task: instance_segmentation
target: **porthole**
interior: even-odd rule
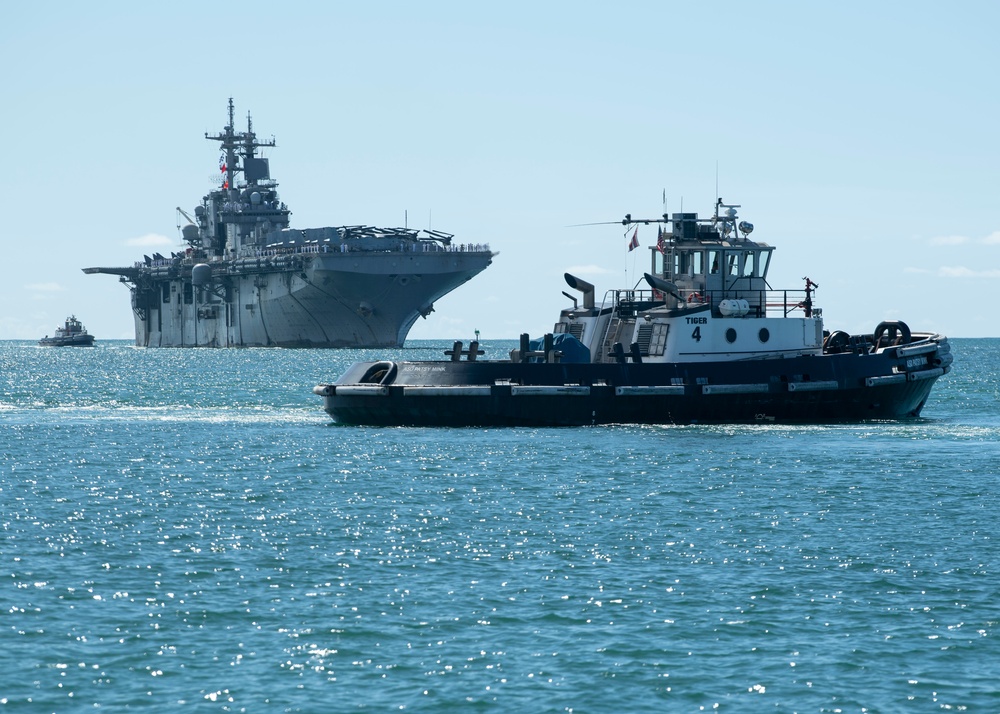
[[[769,330],[766,328],[761,328],[759,331],[758,336],[761,343],[766,343],[769,339]]]
[[[725,335],[727,342],[731,343],[735,342],[737,338],[737,334],[735,328],[730,328],[726,331]]]

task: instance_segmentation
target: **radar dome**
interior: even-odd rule
[[[182,236],[185,241],[190,242],[197,240],[199,233],[198,227],[192,224],[188,224],[182,227]]]
[[[212,279],[212,268],[208,264],[200,263],[192,267],[192,284],[200,287],[210,284]]]
[[[250,194],[250,200],[252,204],[257,205],[261,203],[261,194],[255,191]]]

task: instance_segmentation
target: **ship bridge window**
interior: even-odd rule
[[[692,272],[693,274],[702,275],[705,273],[705,251],[698,251],[691,254]]]
[[[166,304],[170,302],[171,294],[171,284],[168,282],[164,282],[161,287],[162,298],[162,303]]]
[[[720,251],[714,250],[709,251],[709,258],[710,268],[711,274],[719,274],[720,270]]]
[[[672,271],[675,276],[687,274],[688,272],[690,261],[690,254],[685,251],[675,251],[673,254],[673,269]]]
[[[760,253],[758,259],[758,275],[763,278],[766,277],[772,252],[769,250]]]
[[[183,303],[189,305],[193,303],[193,288],[192,283],[184,283],[183,288]]]
[[[747,277],[755,275],[755,251],[730,251],[726,253],[726,271],[729,276],[734,277]]]

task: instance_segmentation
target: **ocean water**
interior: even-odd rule
[[[395,352],[276,350],[144,350],[105,340],[92,349],[45,349],[28,342],[0,342],[0,712],[169,710],[286,712],[884,712],[1000,712],[1000,339],[954,339],[955,369],[939,381],[919,421],[828,426],[621,426],[551,429],[348,428],[332,424],[311,390],[355,360],[392,355],[414,359],[437,357],[449,343],[421,342]],[[489,357],[506,354],[514,342],[487,345]]]

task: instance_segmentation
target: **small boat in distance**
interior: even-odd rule
[[[64,325],[56,328],[55,335],[51,337],[47,335],[38,341],[39,346],[71,346],[88,347],[93,346],[95,339],[75,316],[71,315],[65,321]]]
[[[914,418],[919,416],[937,379],[949,371],[953,358],[947,338],[937,333],[913,331],[902,321],[885,320],[865,335],[826,330],[814,297],[818,285],[807,277],[803,289],[773,289],[767,279],[774,247],[750,238],[753,224],[737,219],[737,206],[717,200],[714,216],[700,219],[696,213],[677,213],[649,219],[633,219],[629,213],[621,223],[627,228],[654,223],[659,229],[644,287],[609,290],[599,305],[592,284],[567,273],[565,282],[583,298],[564,293],[574,304],[562,310],[552,333],[532,342],[525,334],[508,360],[481,360],[478,342],[454,344],[444,360],[419,362],[385,360],[355,363],[332,384],[318,384],[312,391],[323,398],[323,408],[336,422],[362,425],[555,426],[625,423],[813,423]],[[639,246],[634,231],[629,249]]]

